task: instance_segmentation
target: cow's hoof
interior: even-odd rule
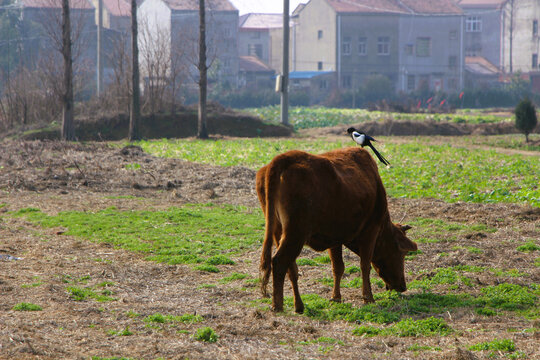
[[[364,298],[363,302],[365,303],[363,304],[368,304],[375,303],[375,300],[372,298]]]
[[[299,314],[303,314],[304,310],[304,306],[303,305],[301,306],[295,307],[295,312]]]
[[[279,307],[280,306],[272,306],[272,311],[277,313],[278,312],[283,312],[283,306]]]
[[[342,302],[341,298],[331,298],[330,301],[333,302],[340,303]]]

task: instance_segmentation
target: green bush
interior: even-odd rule
[[[515,125],[518,130],[524,134],[526,138],[526,142],[529,142],[528,136],[535,128],[537,124],[537,119],[536,110],[534,104],[527,98],[523,98],[515,108]]]
[[[195,335],[195,339],[199,341],[210,342],[208,343],[213,343],[217,342],[218,338],[218,336],[214,330],[212,328],[208,327],[204,327],[197,330],[197,332]]]

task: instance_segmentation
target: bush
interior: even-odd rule
[[[212,328],[208,327],[204,327],[197,330],[197,332],[195,335],[195,339],[199,341],[210,342],[208,343],[213,343],[217,342],[218,338],[218,336],[214,330]]]
[[[525,98],[519,102],[515,109],[515,126],[520,132],[524,133],[526,138],[526,142],[529,142],[528,135],[533,131],[537,124],[537,119],[536,110],[534,104],[527,98]]]

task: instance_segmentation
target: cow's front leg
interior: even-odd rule
[[[361,260],[362,284],[362,290],[363,300],[365,304],[371,303],[375,303],[372,293],[370,279],[371,264],[370,260],[363,256],[361,256]]]
[[[342,255],[342,244],[333,248],[328,249],[329,254],[331,259],[333,274],[334,282],[333,289],[333,293],[331,301],[341,302],[340,284],[344,271],[344,265]]]

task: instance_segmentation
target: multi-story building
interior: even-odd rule
[[[261,14],[251,13],[240,16],[239,23],[238,41],[239,53],[240,56],[255,56],[273,69],[277,71],[281,70],[282,56],[283,24],[283,14]]]
[[[339,88],[358,88],[370,74],[382,74],[389,78],[396,91],[411,91],[426,86],[434,90],[457,91],[463,87],[464,54],[462,44],[463,15],[461,9],[451,0],[312,0],[296,12],[295,21],[295,56],[293,66],[298,71],[336,71]]]
[[[139,6],[138,15],[139,39],[141,71],[142,76],[148,76],[149,69],[152,65],[148,63],[149,52],[155,52],[156,56],[167,61],[170,69],[174,64],[170,62],[181,60],[186,69],[193,77],[197,76],[196,65],[198,61],[199,17],[199,6],[197,1],[189,0],[146,0]],[[210,65],[209,75],[222,83],[227,83],[232,86],[236,86],[238,74],[238,48],[237,44],[238,20],[238,10],[227,0],[206,0],[206,35],[208,64]]]

